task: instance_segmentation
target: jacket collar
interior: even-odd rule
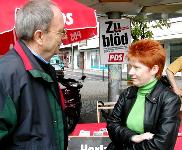
[[[156,103],[158,100],[159,96],[161,92],[162,91],[167,87],[159,80],[158,80],[154,88],[150,93],[146,95],[147,100],[148,100],[153,103]],[[131,87],[130,86],[127,94],[127,98],[132,99],[130,98],[135,98],[137,97],[138,87],[134,86]]]
[[[25,48],[25,46],[22,41],[21,45],[18,41],[16,42],[14,47],[16,51],[22,60],[24,64],[25,69],[28,70],[28,71],[33,69],[32,65],[27,55],[23,49],[22,47],[24,47],[24,49],[28,49],[26,48],[28,47]]]
[[[130,99],[136,98],[137,95],[138,87],[134,86],[130,86],[132,87],[129,87],[127,92],[126,95],[127,98]]]
[[[159,80],[158,80],[154,88],[151,92],[152,93],[147,94],[146,97],[147,99],[153,103],[156,103],[157,102],[160,95],[162,91],[166,88],[168,88]]]
[[[15,50],[18,54],[22,60],[25,68],[25,70],[29,71],[32,76],[36,78],[40,78],[40,77],[44,80],[48,82],[53,82],[52,78],[47,74],[44,71],[33,55],[29,49],[22,40],[16,42],[14,48]]]

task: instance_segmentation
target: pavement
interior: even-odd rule
[[[83,88],[81,90],[82,104],[81,116],[80,123],[86,123],[97,122],[96,109],[96,105],[97,101],[101,101],[105,102],[108,101],[108,82],[106,81],[85,81],[83,84]]]
[[[107,77],[108,75],[108,71],[106,70],[92,69],[83,69],[85,70],[79,69],[74,69],[74,70],[69,68],[65,68],[65,71],[70,71],[83,73],[88,74],[96,75],[103,76],[103,75]]]

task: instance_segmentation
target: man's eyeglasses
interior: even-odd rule
[[[64,27],[63,31],[59,32],[53,31],[48,31],[50,30],[46,31],[47,33],[50,32],[56,33],[56,35],[60,36],[62,38],[66,38],[67,36],[67,31]]]
[[[64,37],[65,36],[67,35],[67,30],[64,28],[62,32],[58,32],[56,33]]]

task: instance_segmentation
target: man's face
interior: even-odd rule
[[[57,7],[53,7],[54,17],[49,28],[49,30],[45,33],[44,42],[44,47],[43,51],[46,51],[44,52],[49,53],[50,57],[51,57],[55,54],[59,52],[60,45],[62,44],[62,39],[64,38],[65,34],[64,27],[64,23],[63,16],[61,12]]]
[[[140,87],[146,84],[152,79],[154,79],[155,75],[154,71],[145,65],[137,61],[129,61],[129,75],[131,76],[131,80],[132,80],[134,85],[138,87]]]

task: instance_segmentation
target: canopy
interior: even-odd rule
[[[95,10],[84,5],[74,0],[53,0],[60,8],[63,13],[63,14],[65,21],[65,27],[67,30],[67,36],[68,38],[63,41],[64,46],[65,45],[70,44],[76,42],[90,38],[96,35],[97,33],[97,23],[96,14]],[[1,0],[0,11],[0,55],[1,55],[8,51],[10,44],[14,44],[16,38],[14,30],[15,20],[15,16],[17,9],[18,9],[25,4],[28,0]]]

